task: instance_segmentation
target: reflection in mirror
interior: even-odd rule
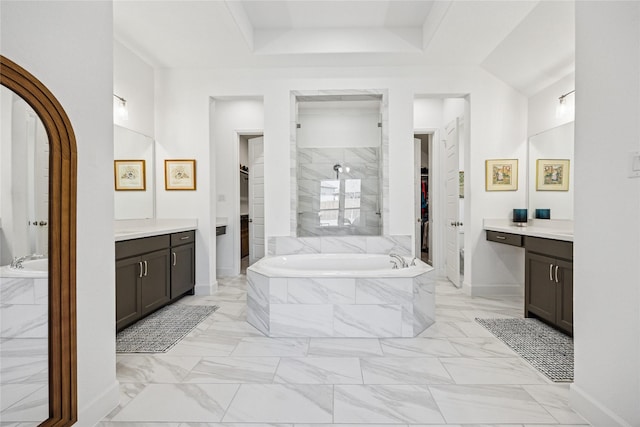
[[[114,124],[114,160],[144,160],[145,170],[146,168],[145,179],[146,184],[143,191],[115,191],[114,200],[114,219],[120,220],[127,219],[139,219],[154,218],[155,214],[155,175],[154,168],[155,158],[154,141],[151,137]]]
[[[561,126],[542,132],[529,138],[528,157],[528,206],[531,217],[535,218],[536,209],[550,209],[550,219],[573,219],[573,196],[574,144],[574,121]],[[547,180],[553,184],[557,181],[556,177],[563,180],[568,179],[568,185],[544,185],[545,163],[552,165],[560,165],[551,168],[547,165],[548,175]],[[558,175],[558,167],[562,167],[563,172],[568,167],[570,173]],[[543,162],[550,159],[554,162]]]
[[[0,316],[2,320],[0,327],[0,421],[16,423],[22,426],[37,425],[49,417],[48,354],[48,276],[49,143],[46,131],[39,117],[23,99],[4,86],[0,86]]]
[[[382,218],[380,213],[383,171],[382,164],[381,112],[382,104],[380,95],[308,96],[298,100],[298,126],[296,138],[297,237],[336,235],[380,235],[382,231]]]

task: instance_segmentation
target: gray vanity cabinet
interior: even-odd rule
[[[573,333],[573,244],[569,242],[526,236],[525,241],[525,317],[537,317],[571,334]]]
[[[164,235],[116,242],[116,329],[120,330],[166,304],[170,299],[170,242],[169,235]]]
[[[171,300],[175,299],[183,295],[188,292],[192,292],[195,285],[195,231],[188,231],[186,232],[171,234]]]

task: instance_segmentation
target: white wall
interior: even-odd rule
[[[576,2],[576,96],[575,145],[576,168],[574,270],[575,381],[571,388],[571,402],[573,407],[595,426],[640,426],[640,416],[640,284],[640,178],[628,179],[628,152],[640,150],[640,2]]]
[[[473,199],[469,224],[464,224],[470,243],[467,254],[475,260],[469,269],[471,285],[486,293],[500,292],[522,282],[522,277],[515,277],[506,270],[504,277],[495,277],[495,264],[502,262],[486,241],[482,226],[483,217],[508,218],[512,208],[521,205],[525,201],[524,175],[520,175],[520,191],[486,193],[484,187],[484,161],[488,158],[518,158],[523,162],[526,155],[526,98],[479,67],[372,68],[240,70],[159,70],[156,76],[156,95],[157,103],[156,134],[158,143],[163,146],[165,156],[176,156],[187,151],[200,162],[199,171],[215,166],[217,176],[204,183],[209,177],[198,175],[199,192],[183,192],[179,195],[160,192],[158,196],[158,214],[170,212],[172,216],[197,216],[204,241],[198,247],[209,252],[198,256],[198,262],[215,259],[211,246],[216,239],[206,231],[212,219],[228,211],[226,206],[210,202],[220,195],[228,196],[224,181],[234,179],[220,168],[228,165],[230,173],[237,176],[237,166],[223,144],[215,144],[215,150],[209,151],[209,97],[248,96],[263,95],[264,103],[266,236],[270,237],[290,235],[290,139],[294,124],[290,123],[291,91],[366,89],[389,89],[390,181],[390,214],[388,235],[414,235],[413,204],[413,167],[406,167],[413,164],[414,97],[419,94],[470,94],[470,149],[467,156],[467,170]],[[212,184],[202,195],[200,184],[207,185]]]
[[[113,45],[113,93],[125,99],[128,112],[128,119],[124,120],[119,114],[114,114],[114,124],[124,127],[154,138],[154,71],[152,67],[119,41],[114,40]],[[114,107],[118,105],[118,100],[113,96]]]
[[[381,134],[378,125],[380,121],[379,106],[364,108],[338,106],[329,101],[328,106],[318,105],[312,109],[299,107],[298,120],[299,126],[296,141],[298,147],[305,148],[344,147],[381,147]],[[315,102],[312,104],[322,104],[322,102]]]
[[[113,84],[112,41],[112,7],[110,2],[59,2],[55,1],[11,2],[2,1],[0,5],[0,52],[28,70],[45,84],[61,103],[69,117],[76,135],[78,152],[77,201],[77,344],[79,426],[92,426],[118,403],[119,395],[115,372],[115,292],[114,288],[115,272],[113,226],[112,100]]]

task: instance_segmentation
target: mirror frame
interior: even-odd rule
[[[10,89],[25,100],[33,109],[42,121],[47,132],[50,146],[49,165],[49,296],[48,342],[49,350],[48,358],[49,368],[49,418],[39,425],[43,426],[69,426],[77,422],[77,369],[76,326],[76,220],[77,156],[75,136],[69,119],[61,105],[49,90],[35,77],[27,71],[4,56],[0,54],[0,84]]]

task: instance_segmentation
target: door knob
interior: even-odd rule
[[[417,223],[421,223],[422,221],[421,217],[420,219],[419,217],[417,220]]]
[[[254,221],[251,219],[251,218],[247,221],[251,223]]]

